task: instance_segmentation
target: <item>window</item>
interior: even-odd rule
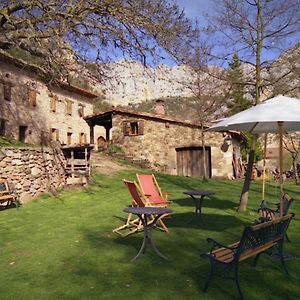
[[[41,144],[44,145],[48,145],[49,139],[50,141],[49,135],[50,134],[46,131],[41,131]]]
[[[67,132],[67,145],[71,145],[72,143],[72,132]]]
[[[79,136],[79,144],[86,144],[87,142],[87,138],[86,133],[80,133]]]
[[[83,106],[80,102],[78,105],[78,113],[80,117],[84,117],[84,104]]]
[[[58,129],[54,128],[51,128],[50,132],[50,136],[52,141],[58,141],[59,139],[59,134]]]
[[[5,136],[6,130],[6,120],[2,119],[0,119],[0,136]]]
[[[11,101],[11,91],[12,87],[11,84],[6,82],[7,83],[4,83],[3,87],[4,99],[8,101]]]
[[[25,143],[26,136],[26,132],[28,127],[26,126],[19,126],[19,141],[20,141],[24,143]]]
[[[124,135],[143,135],[144,133],[144,122],[142,121],[126,121],[123,123],[124,129]]]
[[[31,107],[35,107],[37,104],[37,92],[36,90],[32,88],[28,88],[27,95],[28,93],[28,100],[29,104]]]
[[[56,112],[56,106],[57,100],[57,96],[53,95],[50,95],[50,111],[55,112]]]
[[[72,114],[72,108],[73,102],[69,100],[67,100],[66,113],[66,114],[71,116]]]

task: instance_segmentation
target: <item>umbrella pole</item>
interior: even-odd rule
[[[264,154],[263,165],[263,169],[262,186],[262,206],[266,206],[265,195],[266,176],[266,156],[267,140],[267,133],[265,133],[264,140]]]
[[[281,121],[278,122],[279,134],[279,154],[280,172],[280,216],[284,215],[283,214],[283,207],[282,203],[283,195],[283,122]]]

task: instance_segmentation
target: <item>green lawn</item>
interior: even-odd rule
[[[111,232],[113,228],[121,224],[120,218],[127,217],[121,210],[130,203],[130,196],[122,182],[123,178],[134,179],[136,171],[127,171],[115,176],[98,175],[94,177],[94,185],[82,190],[64,190],[57,199],[46,195],[20,208],[0,211],[0,255],[0,299],[144,299],[179,299],[239,299],[234,281],[219,279],[213,280],[207,294],[202,293],[203,284],[208,274],[208,262],[199,256],[210,248],[205,239],[209,236],[227,244],[235,241],[239,238],[244,226],[258,217],[256,211],[261,199],[261,182],[254,182],[251,187],[248,211],[244,213],[236,213],[236,208],[242,185],[241,181],[210,180],[205,183],[198,179],[156,174],[163,191],[172,193],[174,216],[166,221],[171,232],[167,234],[157,230],[154,234],[156,245],[170,259],[166,262],[149,250],[135,262],[130,261],[136,254],[142,240],[142,232],[125,238]],[[254,299],[300,299],[300,266],[299,259],[286,262],[291,276],[285,276],[279,262],[262,256],[256,268],[251,267],[251,260],[244,261],[240,267],[241,285],[247,300]],[[203,210],[205,216],[206,226],[202,226],[194,217],[194,206],[191,199],[181,193],[191,187],[211,190],[216,193],[214,197],[205,200]],[[299,217],[295,217],[289,229],[289,236],[292,242],[285,245],[285,250],[299,257],[300,241],[299,235],[300,227]],[[291,210],[298,213],[300,204],[299,187],[289,182],[285,187],[286,191],[296,199]],[[267,199],[275,202],[279,191],[276,183],[267,185]]]

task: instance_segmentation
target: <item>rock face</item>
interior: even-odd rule
[[[171,67],[161,64],[154,68],[146,67],[137,61],[121,60],[117,62],[105,65],[103,71],[104,75],[102,84],[98,88],[104,92],[106,100],[115,105],[124,105],[133,104],[155,99],[170,97],[189,97],[193,96],[193,92],[191,88],[191,82],[197,80],[197,75],[193,73],[191,69],[186,65],[182,65]],[[203,81],[207,87],[207,81],[205,80],[208,76],[208,73],[203,73]],[[210,67],[216,71],[217,71],[217,67]]]
[[[52,192],[56,189],[63,186],[66,180],[64,168],[64,157],[55,153],[49,148],[44,149],[16,148],[1,148],[0,167],[0,177],[7,180],[14,187],[15,191],[19,196],[19,200],[24,203],[44,192]]]

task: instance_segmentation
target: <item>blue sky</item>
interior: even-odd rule
[[[176,0],[177,4],[184,9],[187,17],[193,19],[198,19],[201,25],[205,25],[205,21],[203,17],[203,14],[207,12],[211,14],[213,7],[213,1],[209,0]]]

